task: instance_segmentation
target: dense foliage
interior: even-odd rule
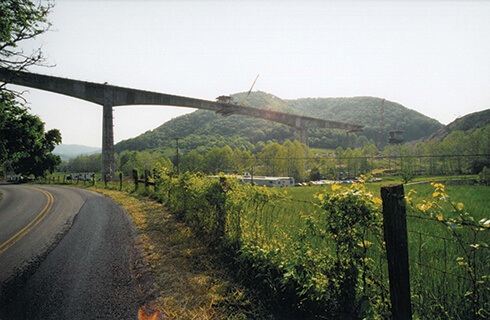
[[[39,117],[29,114],[27,109],[14,99],[13,94],[1,91],[0,98],[0,165],[3,166],[4,172],[21,174],[25,176],[33,175],[37,177],[43,176],[48,172],[52,173],[61,162],[60,156],[52,154],[55,146],[61,142],[61,135],[58,129],[54,129],[44,132],[44,124]]]
[[[339,147],[332,151],[316,152],[295,140],[287,140],[282,144],[271,142],[267,144],[260,143],[251,151],[247,149],[247,145],[233,148],[225,144],[229,140],[217,140],[210,146],[197,146],[198,151],[209,150],[202,154],[196,150],[186,152],[179,147],[179,163],[180,171],[199,172],[206,174],[215,175],[221,172],[228,174],[249,172],[256,175],[275,176],[293,176],[296,182],[329,179],[337,180],[357,177],[361,174],[397,173],[402,175],[406,184],[418,175],[479,174],[485,166],[490,168],[490,125],[479,129],[467,131],[454,131],[442,141],[435,139],[425,142],[388,146],[381,152],[372,144],[359,148],[344,148]],[[151,152],[125,151],[116,156],[118,170],[129,176],[134,167],[141,171],[147,168],[154,168],[156,163],[167,163],[169,168],[176,171],[177,160],[176,148],[164,150],[157,149]],[[66,172],[100,171],[100,155],[90,155],[73,159],[61,168]]]
[[[52,172],[61,161],[60,157],[52,154],[55,146],[61,142],[61,135],[58,129],[54,129],[44,132],[44,123],[36,116],[29,114],[27,109],[15,97],[20,95],[7,89],[5,83],[0,83],[0,164],[6,172],[25,175],[44,176],[46,172]],[[7,69],[11,71],[21,71],[32,65],[37,65],[43,63],[43,57],[40,49],[35,49],[30,52],[26,52],[21,45],[41,34],[49,28],[47,17],[52,7],[51,3],[44,4],[43,1],[17,0],[5,0],[0,3],[0,69]]]
[[[490,167],[490,126],[467,131],[455,131],[450,134],[442,141],[435,139],[431,140],[426,143],[420,142],[415,145],[405,144],[407,145],[391,146],[386,148],[383,153],[388,156],[399,157],[404,157],[403,164],[400,160],[399,165],[400,168],[407,168],[418,173],[440,174],[461,173],[470,173],[477,174],[483,170],[484,166]]]
[[[382,99],[371,97],[356,97],[352,98],[306,98],[294,100],[288,100],[287,103],[292,106],[297,113],[327,119],[345,122],[350,122],[365,125],[364,131],[358,134],[368,140],[377,141],[379,126]],[[388,132],[392,130],[404,130],[404,141],[410,141],[417,140],[429,135],[443,126],[437,121],[427,117],[420,113],[404,107],[397,103],[385,100],[384,105],[383,127],[382,140],[382,146],[387,145],[388,139]],[[347,147],[338,143],[334,148],[338,146]],[[312,134],[311,137],[317,137]]]

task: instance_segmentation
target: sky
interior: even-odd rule
[[[49,17],[51,28],[32,42],[24,44],[25,48],[41,46],[50,68],[33,66],[29,71],[62,77],[211,100],[221,96],[249,90],[256,76],[260,75],[254,88],[287,99],[310,97],[340,97],[373,96],[396,102],[446,124],[466,114],[490,108],[490,1],[423,1],[257,0],[182,0],[178,1],[106,0],[57,0]],[[77,144],[100,147],[102,138],[102,108],[90,102],[29,88],[25,95],[32,113],[39,115],[46,124],[46,129],[57,128],[62,132],[63,144]],[[114,142],[137,136],[193,109],[164,106],[129,106],[114,108]],[[10,86],[18,91],[26,88]]]

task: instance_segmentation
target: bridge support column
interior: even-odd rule
[[[298,129],[299,135],[299,139],[300,143],[304,144],[309,147],[308,138],[308,134],[307,129]]]
[[[112,105],[108,104],[103,106],[103,118],[102,141],[102,177],[103,181],[106,181],[112,179],[115,173],[114,143],[113,124],[113,110]]]

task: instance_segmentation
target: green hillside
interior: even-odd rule
[[[327,119],[345,122],[350,122],[365,125],[364,132],[359,133],[376,142],[378,138],[380,114],[382,99],[371,97],[354,97],[352,98],[306,98],[294,100],[288,100],[287,102],[297,113]],[[382,145],[386,145],[388,138],[388,132],[394,130],[403,130],[405,141],[418,140],[431,134],[443,127],[441,123],[422,114],[413,110],[407,108],[397,103],[385,100],[384,107]],[[311,133],[310,137],[314,138],[315,133]]]
[[[424,141],[436,140],[441,141],[447,136],[453,132],[458,131],[462,131],[464,132],[481,128],[483,128],[490,125],[490,109],[486,110],[469,114],[457,119],[446,126],[442,128],[428,137]]]
[[[196,150],[200,153],[206,152],[214,146],[222,146],[226,144],[233,148],[245,148],[252,151],[256,148],[271,141],[282,143],[287,139],[293,140],[297,137],[294,129],[284,125],[265,120],[236,115],[225,117],[210,111],[200,110],[190,113],[171,120],[159,127],[134,138],[120,142],[115,147],[116,152],[127,150],[149,150],[175,148],[175,137],[183,138],[179,144],[180,148],[184,150]],[[323,129],[309,130],[310,146],[323,148],[354,147],[377,142],[380,111],[382,99],[369,97],[341,98],[307,98],[292,100],[283,100],[271,94],[260,92],[253,92],[246,100],[246,105],[254,107],[338,121],[356,123],[366,125],[365,130],[356,135],[352,134],[347,135],[344,131]],[[383,144],[387,144],[388,130],[405,130],[405,141],[416,140],[433,133],[443,127],[439,122],[393,102],[385,101],[384,107],[383,138]],[[240,104],[245,100],[246,92],[232,95],[234,103]]]

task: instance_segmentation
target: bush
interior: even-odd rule
[[[490,170],[489,168],[485,166],[479,174],[478,177],[478,182],[483,185],[487,185],[486,186],[490,185]]]

